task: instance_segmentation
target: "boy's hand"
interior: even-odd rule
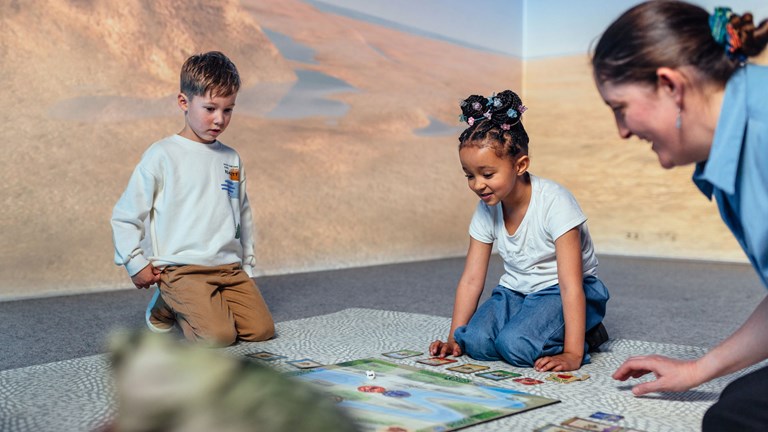
[[[454,340],[450,339],[446,342],[442,342],[441,340],[436,340],[430,344],[429,351],[431,356],[443,358],[449,355],[456,357],[462,355],[461,349],[457,343]]]
[[[581,365],[582,357],[572,353],[565,352],[554,356],[547,356],[537,359],[534,365],[535,370],[539,372],[551,371],[558,372],[571,371],[579,369]]]
[[[161,270],[155,267],[151,264],[149,264],[131,278],[133,282],[137,289],[146,289],[150,287],[150,286],[159,282]]]

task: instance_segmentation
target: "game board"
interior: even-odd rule
[[[299,371],[289,374],[297,378],[314,384],[334,398],[352,417],[363,431],[451,431],[559,402],[558,400],[538,396],[511,389],[476,383],[469,379],[392,363],[377,359],[362,359]],[[366,375],[366,371],[375,371],[375,379],[369,379]]]

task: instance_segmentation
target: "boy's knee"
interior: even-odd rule
[[[199,335],[200,338],[213,345],[223,347],[233,345],[237,340],[238,334],[234,326],[217,326],[215,327],[211,327],[207,329]]]
[[[239,336],[242,340],[252,342],[264,341],[273,338],[275,335],[275,329],[274,324],[271,320],[269,324],[265,324],[255,328],[245,331],[241,332]]]

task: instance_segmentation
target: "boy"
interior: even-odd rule
[[[178,104],[185,116],[185,126],[181,132],[156,142],[145,152],[130,178],[128,186],[114,208],[111,222],[115,247],[115,263],[125,267],[137,289],[158,285],[146,311],[145,318],[150,331],[168,333],[176,322],[188,340],[202,340],[224,346],[233,344],[236,340],[261,341],[274,336],[274,324],[270,313],[252,277],[254,261],[251,211],[246,193],[246,177],[238,153],[217,140],[229,125],[240,84],[237,68],[224,54],[215,51],[191,56],[182,66]],[[145,228],[147,220],[151,252],[142,248]]]

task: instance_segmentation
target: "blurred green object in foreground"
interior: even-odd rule
[[[332,400],[307,384],[285,376],[263,364],[232,356],[223,352],[175,340],[173,336],[148,333],[116,334],[111,340],[113,370],[116,387],[117,409],[116,420],[103,431],[126,432],[241,432],[250,431],[271,432],[356,431],[354,423],[339,410]]]

